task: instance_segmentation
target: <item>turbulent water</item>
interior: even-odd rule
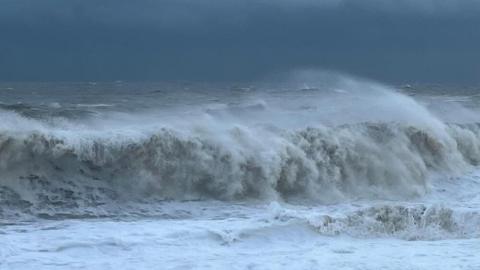
[[[0,269],[58,269],[73,268],[106,269],[123,267],[153,269],[222,269],[478,269],[480,265],[480,170],[480,121],[478,88],[421,86],[389,87],[366,81],[338,77],[306,81],[298,79],[280,83],[261,83],[250,85],[173,83],[92,83],[38,84],[16,83],[0,85],[0,237]]]

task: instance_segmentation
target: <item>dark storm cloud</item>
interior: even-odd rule
[[[273,72],[299,68],[320,68],[337,70],[388,81],[473,82],[478,82],[480,73],[480,15],[480,2],[472,0],[416,0],[330,0],[318,1],[302,0],[252,1],[214,0],[208,1],[168,0],[91,0],[45,0],[41,1],[15,0],[0,0],[0,80],[248,80],[260,78]]]

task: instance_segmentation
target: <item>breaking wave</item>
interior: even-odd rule
[[[436,205],[418,205],[414,206],[392,205],[380,205],[358,210],[339,217],[334,217],[327,215],[321,216],[314,219],[309,219],[309,223],[317,232],[327,235],[331,235],[346,234],[355,237],[359,237],[363,238],[389,236],[409,240],[430,240],[472,238],[476,238],[480,237],[478,230],[480,223],[480,212],[473,210],[462,210]]]
[[[1,111],[0,138],[0,216],[19,215],[23,213],[38,215],[107,215],[116,211],[122,202],[139,202],[151,200],[200,200],[213,199],[229,201],[261,200],[306,201],[322,203],[332,203],[364,199],[402,200],[422,196],[429,192],[432,176],[461,174],[480,163],[480,125],[447,123],[435,117],[411,98],[372,85],[367,95],[354,90],[365,86],[348,83],[333,87],[333,91],[316,96],[317,89],[307,91],[283,94],[278,98],[273,93],[268,100],[263,95],[261,101],[217,106],[201,104],[201,110],[188,115],[178,115],[182,109],[171,109],[166,116],[123,113],[119,119],[65,119],[55,115],[47,120],[29,117],[31,108],[20,114],[14,110]],[[94,114],[102,118],[105,114]]]
[[[480,126],[476,124],[466,125],[447,125],[445,129],[447,136],[438,136],[434,132],[417,127],[393,123],[363,123],[333,127],[308,128],[296,131],[255,129],[236,127],[217,137],[200,132],[187,135],[165,127],[154,134],[133,140],[129,139],[82,138],[74,142],[53,135],[36,132],[29,134],[0,134],[0,164],[2,183],[0,194],[4,206],[15,206],[27,209],[49,207],[70,207],[93,206],[113,200],[123,200],[152,198],[181,200],[204,199],[237,200],[250,199],[285,199],[299,198],[328,202],[359,198],[397,199],[424,195],[429,189],[428,179],[432,172],[456,173],[480,162]]]
[[[373,206],[364,205],[353,210],[341,209],[334,210],[330,209],[325,214],[325,208],[310,208],[306,209],[290,208],[285,208],[276,202],[271,202],[267,210],[272,214],[270,218],[255,226],[233,230],[213,232],[221,239],[225,245],[240,241],[256,235],[274,234],[284,228],[288,231],[300,231],[300,227],[311,230],[315,233],[327,236],[335,236],[342,235],[357,238],[382,238],[386,237],[402,239],[412,241],[422,240],[467,239],[480,237],[479,229],[480,223],[480,212],[474,209],[466,208],[452,208],[436,204],[425,204],[421,203],[411,204],[384,203]]]

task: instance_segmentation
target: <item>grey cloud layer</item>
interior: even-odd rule
[[[31,20],[51,18],[62,20],[90,20],[98,22],[123,24],[130,23],[156,23],[160,26],[164,23],[183,24],[203,22],[216,18],[225,21],[235,21],[240,18],[246,19],[253,13],[261,13],[266,16],[276,12],[291,13],[301,12],[307,10],[319,12],[336,12],[341,11],[382,13],[386,15],[411,14],[422,16],[459,16],[467,14],[476,15],[480,10],[480,1],[474,0],[332,0],[217,0],[194,1],[190,0],[72,0],[65,1],[59,0],[0,0],[2,7],[0,11],[1,18],[13,20]]]
[[[86,0],[54,1],[0,0],[0,29],[4,42],[0,42],[0,80],[179,80],[247,80],[260,78],[272,72],[305,67],[314,67],[338,70],[389,81],[420,81],[477,82],[480,71],[480,33],[477,29],[480,24],[480,1],[468,0],[376,0],[358,1],[354,0],[298,1],[252,1],[215,0],[207,1],[171,0],[140,0],[136,1],[118,0]]]

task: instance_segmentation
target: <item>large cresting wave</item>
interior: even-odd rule
[[[73,125],[66,120],[55,124],[23,117],[13,112],[1,112],[3,122],[0,127],[0,214],[23,213],[36,214],[67,211],[78,211],[88,215],[87,209],[125,202],[149,200],[199,200],[208,199],[231,200],[303,200],[327,203],[360,199],[404,199],[423,195],[429,191],[429,179],[436,174],[452,174],[461,173],[480,162],[480,125],[473,123],[446,123],[430,114],[427,110],[410,98],[397,93],[370,87],[368,96],[358,91],[366,85],[354,85],[342,84],[342,89],[334,88],[334,98],[325,96],[321,89],[310,89],[304,101],[310,102],[309,106],[292,106],[293,102],[302,102],[282,98],[270,101],[263,96],[260,105],[226,105],[220,108],[207,109],[202,105],[201,113],[195,113],[176,118],[142,114],[125,117],[113,114],[110,120],[102,119]],[[351,100],[343,104],[337,103],[335,115],[325,106],[333,100]],[[290,104],[288,108],[282,107],[279,101]],[[309,92],[322,92],[317,96]],[[312,109],[312,104],[319,105]]]

